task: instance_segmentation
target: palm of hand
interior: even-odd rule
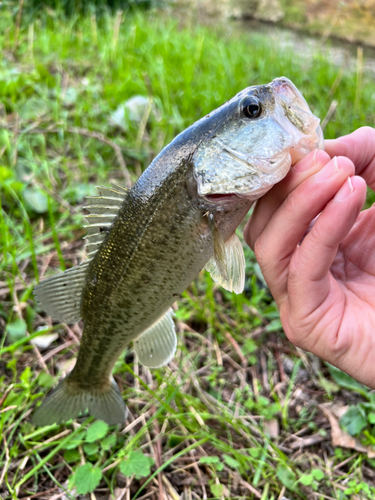
[[[293,323],[293,330],[288,337],[298,345],[302,339],[305,349],[311,341],[311,350],[323,358],[339,366],[357,379],[372,386],[375,379],[375,224],[375,207],[361,212],[355,225],[340,245],[329,272],[322,284],[317,284],[316,295],[322,293],[325,298],[320,305],[308,317],[309,326],[307,328],[307,318],[300,309],[298,313],[300,326],[296,331],[295,314],[291,314],[290,320],[286,319],[291,313],[290,304],[286,303],[281,306],[281,314],[285,321],[285,330],[288,335],[288,325]]]

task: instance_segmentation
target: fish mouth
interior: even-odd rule
[[[281,77],[273,80],[268,86],[274,91],[277,104],[283,109],[283,112],[293,126],[304,135],[291,150],[293,164],[295,163],[309,152],[315,148],[324,149],[324,139],[320,124],[320,119],[313,114],[301,93],[290,80],[285,77]],[[292,149],[300,149],[299,154],[294,151]]]
[[[285,177],[292,166],[316,147],[323,148],[323,137],[318,118],[313,115],[302,95],[292,82],[285,77],[281,77],[268,84],[268,90],[273,96],[272,101],[273,109],[256,125],[250,125],[241,114],[238,124],[226,127],[212,134],[210,143],[196,151],[194,158],[194,175],[197,185],[198,196],[213,204],[224,205],[239,202],[244,199],[256,201]]]
[[[258,199],[270,190],[274,185],[274,183],[271,183],[251,190],[247,192],[241,193],[226,193],[218,194],[220,193],[212,194],[207,194],[203,196],[204,199],[212,203],[221,204],[225,204],[233,202],[237,202],[238,204],[239,199],[245,199],[249,200],[254,201]]]
[[[204,196],[204,200],[205,199],[210,202],[217,203],[236,201],[239,197],[237,194],[233,193],[226,193],[224,194],[208,194]]]

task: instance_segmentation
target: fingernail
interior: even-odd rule
[[[315,175],[315,180],[320,183],[325,181],[335,174],[339,171],[339,165],[338,167],[337,157],[334,157],[331,161],[324,166],[322,170],[321,170],[316,174]]]
[[[341,202],[345,200],[354,192],[354,188],[350,177],[348,177],[344,184],[337,193],[334,198],[334,201],[339,202]]]
[[[312,158],[310,154],[301,159],[298,163],[295,164],[293,168],[295,172],[302,172],[308,170],[314,166],[316,166],[316,157],[319,150],[317,148],[314,152]]]

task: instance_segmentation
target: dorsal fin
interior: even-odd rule
[[[86,270],[91,260],[87,260],[79,265],[69,269],[64,272],[48,278],[37,285],[34,289],[34,294],[42,309],[53,318],[62,322],[73,323],[81,319],[81,312],[80,308],[81,298],[81,294],[86,275]]]
[[[111,183],[111,187],[100,186],[96,186],[98,190],[101,197],[107,197],[105,196],[113,197],[111,196],[119,197],[123,199],[124,199],[128,191],[128,188],[120,186],[119,184],[112,182]]]
[[[116,217],[125,197],[127,196],[128,189],[116,183],[111,183],[112,188],[97,186],[100,196],[90,197],[85,198],[91,203],[84,207],[90,214],[85,216],[88,223],[85,227],[88,233],[86,237],[88,241],[86,245],[88,260],[75,267],[55,276],[46,279],[35,287],[35,296],[40,305],[49,315],[58,320],[65,322],[74,322],[81,319],[81,314],[80,307],[82,288],[84,284],[87,266],[104,239],[106,234],[109,232],[113,221]]]
[[[90,213],[84,217],[89,224],[84,225],[88,233],[86,237],[87,241],[86,247],[87,255],[92,258],[94,256],[105,236],[110,230],[111,226],[119,211],[129,189],[111,181],[111,187],[97,186],[100,196],[93,196],[85,198],[90,203],[83,207]]]
[[[102,214],[103,213],[93,214],[94,213],[85,216],[85,218],[90,225],[94,223],[101,223],[99,224],[106,223],[112,223],[112,222],[117,215],[117,211],[116,213],[112,213]]]
[[[114,206],[119,208],[123,202],[123,198],[117,195],[117,196],[113,195],[112,197],[92,196],[86,197],[86,201],[90,201],[91,203],[90,205],[83,207],[86,209],[91,206],[105,205]]]
[[[118,192],[118,193],[123,195],[124,198],[130,189],[117,183],[113,181],[110,181],[110,183],[113,189]]]
[[[120,208],[121,204],[98,204],[100,203],[94,204],[95,202],[93,204],[82,207],[87,210],[90,214],[94,215],[103,214],[112,214]]]

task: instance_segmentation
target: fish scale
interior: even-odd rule
[[[208,231],[202,236],[196,228],[207,224],[203,219],[203,210],[192,204],[184,186],[185,182],[182,180],[167,193],[162,204],[158,201],[159,197],[154,196],[155,204],[151,201],[143,205],[137,200],[142,196],[132,195],[126,199],[107,239],[92,262],[87,273],[88,285],[85,289],[82,299],[83,318],[85,322],[85,333],[90,339],[87,349],[81,347],[77,363],[77,377],[85,377],[94,378],[96,373],[101,380],[111,372],[114,358],[121,354],[123,342],[129,342],[138,336],[148,325],[159,317],[161,304],[165,312],[193,279],[209,258],[212,245]],[[134,216],[146,222],[134,232],[128,222]],[[163,249],[153,243],[163,231]],[[97,335],[97,322],[102,324],[100,340]],[[111,261],[112,265],[104,269],[103,262]],[[92,356],[93,349],[98,345],[97,356]],[[99,318],[96,312],[99,307],[102,312]],[[107,348],[106,355],[102,355],[105,345]],[[172,219],[169,215],[169,211],[175,214]],[[201,255],[201,261],[197,260],[196,255]],[[179,224],[175,218],[181,219]]]

